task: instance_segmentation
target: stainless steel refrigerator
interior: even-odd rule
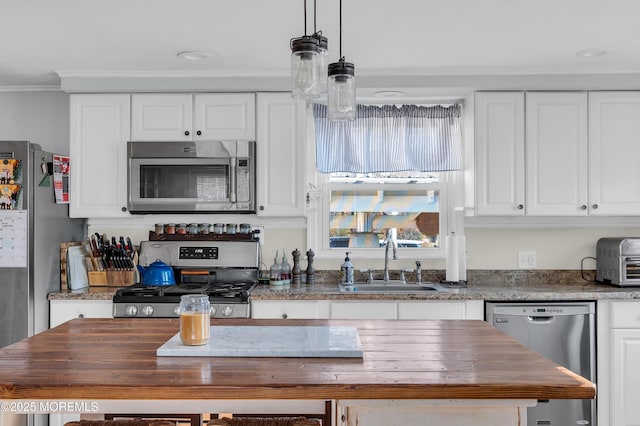
[[[52,154],[41,150],[41,146],[24,141],[0,141],[0,292],[0,348],[49,328],[49,310],[48,293],[60,289],[60,242],[85,240],[86,228],[84,219],[70,219],[68,215],[68,204],[55,203]]]

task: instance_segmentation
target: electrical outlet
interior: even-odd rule
[[[254,234],[259,240],[259,244],[261,245],[264,245],[264,227],[260,226],[252,226],[252,231],[258,230],[259,232],[260,233]]]
[[[518,265],[519,269],[535,269],[537,266],[536,251],[518,251]]]

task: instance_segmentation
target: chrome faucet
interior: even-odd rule
[[[392,245],[393,247],[393,260],[397,260],[397,243],[394,238],[392,238],[390,229],[387,230],[384,241],[385,247],[384,271],[384,281],[390,281],[389,274],[389,246]]]

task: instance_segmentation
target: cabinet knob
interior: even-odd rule
[[[587,208],[587,206],[585,205],[581,205],[580,208],[582,210],[586,210]]]
[[[196,133],[198,136],[202,135],[202,133],[199,129]]]
[[[264,206],[259,206],[259,210],[262,211],[264,210]]]
[[[598,209],[598,204],[593,204],[592,207],[592,209]]]
[[[127,210],[127,207],[121,207],[121,211],[124,212],[128,211]]]
[[[78,318],[84,318],[84,314],[80,314],[79,313]]]
[[[517,207],[517,209],[521,210],[524,209],[524,205],[523,204],[519,204]]]
[[[187,129],[184,133],[185,136],[188,136],[190,133]]]
[[[287,319],[288,317],[289,316],[285,313],[282,314],[282,319]]]

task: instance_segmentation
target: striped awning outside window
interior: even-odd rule
[[[461,109],[459,105],[446,106],[388,105],[379,106],[371,105],[358,105],[356,120],[344,122],[328,121],[325,104],[314,104],[313,109],[316,138],[316,163],[318,171],[322,173],[344,172],[359,173],[397,172],[410,170],[426,172],[437,172],[462,169]]]

